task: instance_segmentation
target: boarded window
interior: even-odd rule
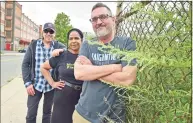
[[[8,16],[12,16],[12,9],[7,9],[6,14]]]
[[[6,27],[11,27],[11,20],[6,20]]]
[[[11,38],[12,36],[11,35],[11,31],[6,31],[6,36],[7,38]]]

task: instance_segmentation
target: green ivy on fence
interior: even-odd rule
[[[137,46],[137,50],[133,52],[127,51],[122,51],[111,46],[103,46],[100,50],[104,51],[103,48],[111,48],[111,53],[123,56],[126,56],[122,59],[129,61],[134,58],[136,58],[138,63],[138,69],[137,80],[134,85],[127,87],[122,87],[118,86],[114,88],[117,92],[124,89],[125,94],[120,95],[125,101],[127,109],[127,123],[191,123],[192,113],[191,83],[192,73],[191,68],[192,48],[191,44],[192,30],[192,20],[191,22],[192,14],[192,2],[169,1],[171,2],[146,2],[145,4],[142,2],[123,2],[124,8],[119,14],[117,24],[117,36],[127,36],[136,41]],[[100,45],[99,43],[94,42],[90,42],[91,44]],[[113,122],[110,118],[108,122]]]

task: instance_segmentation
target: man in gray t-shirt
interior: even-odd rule
[[[90,42],[84,41],[81,47],[80,54],[75,63],[74,69],[74,73],[77,80],[84,80],[82,91],[79,102],[76,106],[76,109],[73,115],[73,123],[106,123],[108,118],[112,120],[117,123],[125,122],[125,112],[124,103],[121,103],[121,99],[118,96],[113,87],[111,87],[107,84],[102,81],[120,85],[126,85],[124,86],[130,85],[135,81],[136,77],[137,67],[132,65],[136,63],[134,59],[129,63],[124,62],[118,57],[114,54],[109,53],[108,51],[106,52],[100,50],[102,46],[100,45],[93,45],[94,41]],[[105,5],[101,3],[97,3],[92,9],[91,18],[90,20],[97,37],[98,41],[103,45],[111,45],[122,50],[135,50],[136,48],[135,42],[128,38],[124,37],[115,37],[114,33],[115,17],[113,17],[110,9]]]

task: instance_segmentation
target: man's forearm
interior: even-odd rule
[[[99,80],[109,83],[117,84],[118,85],[132,85],[133,83],[136,79],[137,68],[135,67],[130,67],[129,70],[120,72],[116,72],[106,76],[101,77]]]
[[[104,76],[106,76],[114,72],[119,71],[118,69],[114,68],[113,69],[113,65],[107,65],[99,66],[89,65],[85,65],[75,64],[74,70],[75,78],[78,80],[95,80],[100,78]]]
[[[117,73],[113,73],[109,75],[101,77],[99,80],[104,81],[102,82],[110,83],[118,85],[132,85],[135,80],[135,75],[128,75],[127,73],[119,72],[115,72]]]

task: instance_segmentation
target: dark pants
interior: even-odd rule
[[[28,95],[27,105],[28,109],[26,119],[26,123],[36,123],[36,119],[38,108],[39,103],[43,93],[38,91],[35,88],[34,91],[35,89],[35,94],[34,96],[30,96]],[[51,113],[53,101],[54,90],[44,93],[43,109],[43,112],[42,123],[50,123],[51,115]]]
[[[75,109],[75,105],[77,104],[80,97],[81,90],[76,90],[73,88],[66,85],[62,90],[55,89],[54,96],[54,103],[53,110],[52,114],[51,123],[72,123],[72,115]]]

